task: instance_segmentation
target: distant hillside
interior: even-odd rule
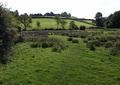
[[[38,20],[41,24],[41,27],[39,29],[51,28],[55,28],[56,29],[57,28],[56,21],[55,22],[54,17],[43,17],[39,18],[32,18],[32,25],[31,26],[33,27],[28,29],[30,30],[38,28],[37,27],[36,23]],[[74,18],[75,23],[78,27],[82,26],[86,26],[87,28],[91,27],[95,26],[94,25],[83,22],[82,22],[78,20],[75,20]],[[67,21],[67,25],[65,27],[67,30],[69,28],[69,24],[72,19],[68,18],[61,17],[63,18],[61,19],[65,19],[63,20]]]

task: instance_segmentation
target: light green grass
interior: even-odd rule
[[[50,37],[55,37],[63,39],[63,41],[69,45],[69,48],[65,50],[60,53],[51,51],[52,48],[45,48],[47,49],[39,48],[31,48],[30,46],[31,42],[22,43],[18,44],[14,47],[15,51],[15,53],[13,57],[14,59],[9,64],[5,65],[1,65],[0,70],[0,82],[3,82],[2,85],[119,85],[120,83],[120,56],[113,56],[109,55],[109,51],[104,49],[105,48],[97,48],[97,50],[95,51],[90,51],[87,47],[86,49],[86,44],[84,44],[82,39],[80,38],[75,38],[79,40],[79,43],[77,44],[70,42],[67,41],[67,37],[59,36],[54,36],[54,35]]]
[[[37,27],[36,23],[38,20],[41,24],[41,27],[39,29],[51,28],[55,28],[56,30],[57,26],[56,21],[54,19],[44,18],[38,18],[34,19],[33,17],[32,22],[31,26],[33,27],[28,29],[37,29]],[[85,23],[84,23],[76,21],[75,20],[75,24],[79,27],[82,25],[86,26],[87,28],[93,26]],[[67,25],[64,27],[67,29],[69,29],[69,24],[71,20],[64,20],[67,21]],[[61,28],[60,25],[59,28]]]

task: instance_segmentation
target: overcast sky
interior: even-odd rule
[[[120,10],[120,0],[0,0],[1,3],[2,1],[2,3],[7,5],[7,8],[11,8],[12,11],[17,10],[18,10],[20,14],[29,13],[27,14],[34,13],[41,13],[43,14],[47,12],[51,12],[51,11],[55,13],[60,13],[65,11],[69,13],[71,13],[72,16],[75,16],[79,18],[92,18],[92,19],[94,18],[96,13],[99,12],[101,12],[103,15],[105,17],[116,11]]]

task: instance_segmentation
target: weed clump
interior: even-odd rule
[[[79,43],[78,39],[74,39],[73,38],[72,43]]]
[[[114,55],[120,55],[120,42],[116,42],[115,44],[114,42],[113,48],[111,50],[111,54]]]
[[[66,40],[68,41],[72,41],[73,39],[74,38],[70,37]]]
[[[31,47],[34,48],[40,47],[40,43],[36,42],[35,42],[31,44]]]

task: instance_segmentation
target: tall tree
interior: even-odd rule
[[[68,23],[64,20],[61,20],[60,22],[62,29],[64,29],[66,24]]]
[[[97,12],[95,16],[95,20],[97,21],[95,21],[97,26],[102,27],[103,27],[104,23],[104,18],[103,20],[102,13],[101,12]]]
[[[57,24],[57,29],[59,27],[61,20],[60,16],[59,15],[55,15],[55,20]]]
[[[78,28],[74,21],[70,21],[69,26],[70,29],[78,29]]]
[[[30,23],[32,23],[32,20],[30,16],[29,17],[27,13],[24,14],[19,16],[20,23],[21,22],[24,26],[25,31],[27,28],[28,27],[30,26]]]
[[[120,11],[116,11],[116,12],[113,13],[115,14],[111,14],[107,19],[105,23],[106,27],[111,28],[120,28]]]

